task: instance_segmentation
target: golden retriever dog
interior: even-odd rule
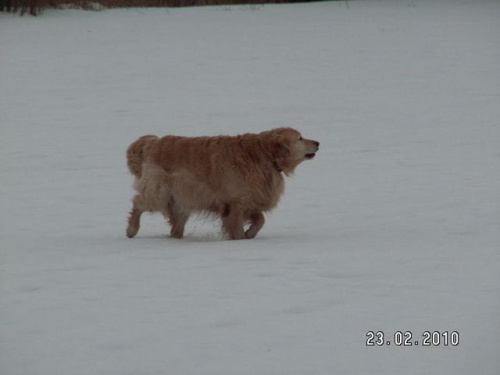
[[[126,234],[130,239],[138,233],[142,213],[146,211],[162,213],[171,226],[171,238],[183,238],[185,224],[192,213],[202,213],[220,217],[222,221],[222,230],[226,237],[233,240],[254,238],[265,223],[263,212],[268,212],[275,208],[284,190],[284,181],[283,174],[290,176],[301,162],[313,158],[319,147],[319,142],[303,138],[299,132],[291,128],[278,128],[256,134],[246,134],[235,136],[194,137],[166,136],[159,138],[153,135],[144,135],[130,145],[127,150],[127,164],[130,171],[135,177],[134,187],[137,192],[133,199],[133,206],[129,216]],[[243,229],[249,224],[248,230]]]

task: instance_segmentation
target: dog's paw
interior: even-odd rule
[[[257,231],[251,228],[249,228],[249,229],[245,231],[245,238],[248,239],[252,239],[256,237],[257,233]]]
[[[130,225],[127,227],[126,234],[128,238],[132,238],[135,237],[139,229],[139,227],[130,226]]]

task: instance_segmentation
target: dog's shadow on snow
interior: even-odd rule
[[[308,243],[317,240],[317,236],[312,236],[305,233],[293,233],[275,232],[273,233],[263,233],[253,239],[235,240],[228,240],[220,233],[188,233],[181,239],[171,237],[167,234],[147,234],[139,235],[131,239],[125,238],[126,241],[140,246],[141,243],[150,245],[154,243],[161,243],[168,245],[182,246],[184,245],[217,244],[225,246],[237,247],[246,246],[281,245],[303,243]]]

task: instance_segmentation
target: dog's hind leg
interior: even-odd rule
[[[246,239],[250,239],[254,238],[263,226],[265,222],[265,220],[264,216],[261,212],[257,212],[250,215],[250,220],[251,224],[248,230],[246,230],[245,235]]]
[[[128,226],[126,232],[127,237],[132,238],[136,235],[140,227],[140,218],[143,212],[146,211],[141,203],[142,200],[140,195],[136,195],[133,199],[133,206],[129,214],[128,222]]]
[[[171,230],[170,234],[172,238],[183,238],[184,231],[185,225],[190,216],[190,212],[184,210],[177,205],[172,197],[167,206],[167,211],[163,214],[168,221],[171,226]]]
[[[176,214],[172,216],[170,220],[171,228],[171,232],[170,234],[172,238],[183,238],[185,225],[187,221],[189,218],[189,213],[179,212],[176,213]]]

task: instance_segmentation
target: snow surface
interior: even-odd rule
[[[0,226],[0,371],[1,375],[162,374],[500,374],[500,2],[491,1],[354,1],[344,2],[179,9],[141,9],[96,11],[48,11],[36,18],[0,14]],[[277,126],[292,126],[322,143],[317,158],[300,166],[294,178],[288,179],[285,196],[255,241],[221,241],[216,223],[192,219],[183,240],[170,239],[162,216],[145,216],[137,239],[125,238],[126,218],[133,192],[124,153],[128,144],[144,133],[193,135],[257,132]],[[424,331],[459,331],[459,346],[366,347],[367,331],[384,331],[390,340],[396,331],[411,331],[416,341]]]

